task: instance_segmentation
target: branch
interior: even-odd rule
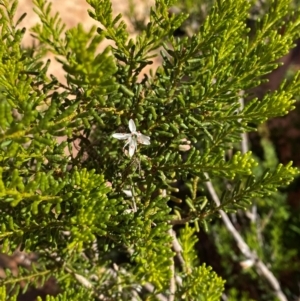
[[[153,285],[149,283],[146,283],[144,286],[144,288],[150,292],[150,293],[154,293],[155,289]],[[161,294],[156,294],[155,297],[160,301],[168,301],[168,299],[164,296]]]
[[[242,154],[244,154],[248,152],[249,151],[248,142],[248,137],[247,132],[246,134],[245,132],[241,134],[242,141],[241,142],[241,150]],[[242,91],[239,93],[241,97],[239,98],[240,106],[240,110],[241,112],[244,108],[244,98],[242,97],[244,93],[244,91]]]
[[[172,257],[172,262],[170,266],[171,273],[170,286],[169,291],[170,289],[170,293],[168,301],[174,301],[175,299],[176,286],[175,273],[175,267],[174,260]],[[173,247],[176,253],[177,255],[178,253],[174,247],[175,241],[175,237],[176,239],[175,233],[174,233],[172,228],[171,227],[168,231],[168,234],[172,237],[172,241]],[[178,245],[176,245],[176,247],[180,246],[177,240]],[[179,252],[180,256],[182,255]]]
[[[275,294],[280,301],[287,301],[286,297],[282,291],[280,285],[278,281],[274,275],[261,260],[257,257],[256,253],[251,250],[242,237],[233,225],[228,216],[222,209],[219,212],[224,223],[229,232],[231,233],[237,243],[238,247],[243,254],[249,259],[253,261],[255,266],[266,279],[269,283],[273,289]],[[220,206],[220,201],[212,184],[209,180],[208,182],[205,182],[207,188],[213,200],[217,206]],[[207,173],[205,173],[205,177],[209,178]]]
[[[169,234],[172,238],[172,244],[173,248],[176,253],[176,255],[179,261],[182,266],[185,266],[185,262],[183,258],[181,252],[182,254],[182,249],[180,244],[179,243],[177,239],[176,234],[171,228],[168,232],[169,232]]]
[[[244,132],[244,133],[241,134],[242,141],[241,142],[241,151],[243,155],[249,151],[249,143],[248,134]],[[250,222],[255,222],[257,218],[257,208],[255,204],[253,204],[251,209],[251,213],[250,211],[248,211],[245,213],[247,217],[252,221]],[[240,106],[240,110],[241,112],[244,108],[244,98],[242,97],[244,93],[244,91],[241,91],[240,94],[241,97],[239,98]]]

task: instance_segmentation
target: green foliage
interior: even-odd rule
[[[246,23],[251,4],[242,0],[217,0],[196,33],[182,39],[172,36],[188,17],[186,13],[170,14],[169,8],[177,2],[158,0],[150,12],[150,21],[135,39],[131,39],[121,15],[114,17],[110,0],[89,0],[91,17],[98,21],[99,27],[85,31],[82,25],[66,30],[58,14],[51,16],[51,5],[44,0],[34,0],[35,11],[42,22],[31,29],[39,44],[36,48],[27,50],[20,46],[25,29],[19,30],[13,20],[17,1],[0,0],[1,27],[0,66],[0,218],[1,226],[0,237],[3,251],[10,252],[20,246],[27,251],[39,251],[42,263],[40,270],[25,278],[36,284],[43,274],[56,276],[63,293],[47,300],[91,300],[97,296],[109,300],[156,299],[173,295],[179,299],[192,300],[220,300],[225,282],[200,260],[195,247],[199,225],[206,228],[209,221],[217,215],[219,210],[234,211],[246,207],[255,200],[273,196],[278,187],[289,184],[299,171],[291,165],[258,165],[263,168],[257,172],[258,162],[250,152],[240,153],[241,134],[255,130],[257,126],[269,118],[283,115],[294,108],[295,97],[300,91],[298,75],[278,90],[259,100],[248,91],[263,82],[263,77],[278,66],[276,60],[286,54],[293,45],[300,28],[299,18],[292,14],[288,0],[274,1],[267,12],[258,23],[256,34],[249,39]],[[48,77],[47,72],[50,61],[44,64],[41,59],[46,50],[54,53],[66,74],[66,83],[61,83],[53,76]],[[174,240],[169,234],[174,224],[186,224],[180,235],[183,262],[181,267],[175,263],[172,247]],[[217,207],[203,189],[208,178],[217,186],[221,196],[221,205]],[[138,129],[131,129],[126,147],[111,135],[115,133],[126,134],[131,118]],[[159,53],[163,64],[155,71],[145,76],[144,69]],[[270,230],[271,245],[277,245],[283,234],[274,228]],[[5,278],[1,284],[6,285],[23,280],[21,271],[18,276]],[[171,284],[176,275],[180,277],[181,283],[174,292]],[[151,145],[144,145],[139,131],[150,137]],[[113,45],[100,49],[105,39],[111,40]],[[249,101],[243,109],[240,102],[242,94]],[[128,156],[127,146],[136,148],[133,156]],[[249,237],[248,242],[251,247],[256,244]],[[277,247],[276,255],[283,251]],[[2,289],[1,298],[6,298]]]
[[[7,296],[6,293],[6,288],[5,286],[1,286],[0,289],[0,300],[3,301],[7,300],[6,297]],[[13,296],[10,300],[14,301],[18,300],[16,299],[17,297],[17,295]]]
[[[220,297],[224,288],[224,282],[216,273],[211,271],[211,267],[207,267],[203,263],[200,267],[198,264],[197,254],[195,250],[195,246],[198,240],[195,236],[195,229],[191,228],[187,226],[181,231],[180,240],[182,248],[182,253],[185,264],[183,267],[184,271],[183,276],[184,281],[181,289],[178,290],[178,294],[177,297],[179,301],[184,299],[191,300],[209,300],[211,301],[216,300],[220,300]]]
[[[195,246],[198,241],[197,237],[195,237],[195,229],[189,227],[187,223],[185,227],[185,228],[180,231],[179,243],[180,241],[182,248],[182,254],[185,264],[184,268],[186,272],[189,272],[193,267],[193,266],[198,264],[198,260],[196,251],[195,250]]]
[[[290,271],[288,272],[298,271],[300,265],[293,260],[298,256],[298,250],[288,246],[288,238],[292,231],[287,229],[286,225],[292,213],[291,209],[286,202],[286,196],[282,192],[278,192],[271,195],[262,197],[258,195],[254,199],[252,210],[247,212],[246,217],[239,212],[236,222],[246,240],[249,247],[254,250],[259,257],[264,261],[272,265],[272,270],[277,277],[281,272]],[[252,266],[243,266],[244,258],[231,251],[235,242],[220,223],[213,225],[212,231],[216,234],[216,243],[218,251],[222,258],[222,265],[224,268],[224,277],[227,279],[230,286],[237,287],[243,282],[253,282],[256,287],[263,292],[258,300],[274,300],[272,293],[268,292],[267,288],[259,275],[255,271]],[[269,139],[263,137],[261,142],[264,152],[265,160],[259,160],[260,164],[255,170],[255,174],[261,176],[266,168],[271,169],[278,164],[278,162],[274,148]],[[233,288],[227,297],[233,300],[252,300],[245,291],[238,292]],[[239,273],[233,272],[237,264],[241,265],[242,271]]]
[[[185,291],[180,297],[180,299],[195,300],[201,300],[199,301],[205,300],[209,301],[220,300],[220,297],[223,290],[224,281],[213,272],[212,272],[210,267],[206,267],[204,263],[204,265],[198,267],[194,270],[192,274],[188,275],[184,280],[183,285]]]

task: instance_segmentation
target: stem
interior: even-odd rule
[[[223,210],[219,210],[222,219],[226,227],[233,237],[237,243],[237,245],[240,250],[245,256],[246,258],[254,261],[254,265],[257,269],[265,278],[273,289],[275,294],[280,301],[288,301],[287,297],[283,293],[281,288],[279,282],[274,275],[261,260],[257,257],[256,253],[251,250],[242,237],[233,225],[228,216]],[[208,190],[213,200],[217,206],[220,206],[220,201],[212,184],[210,181],[205,183]],[[208,174],[205,173],[205,176],[209,179]]]

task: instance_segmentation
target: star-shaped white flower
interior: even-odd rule
[[[132,134],[116,133],[111,136],[113,137],[120,140],[127,140],[125,146],[124,144],[124,149],[128,144],[129,146],[129,156],[132,157],[137,148],[137,145],[138,143],[146,145],[150,145],[150,137],[144,135],[139,132],[136,131],[136,127],[134,122],[131,118],[129,121],[129,128]]]

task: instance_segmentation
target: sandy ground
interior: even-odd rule
[[[51,0],[52,8],[53,14],[58,11],[67,29],[71,28],[82,22],[85,29],[91,28],[91,26],[100,24],[89,16],[87,10],[92,8],[85,0]],[[33,40],[30,34],[30,28],[40,21],[39,19],[33,10],[33,0],[19,0],[19,5],[17,11],[16,18],[18,18],[25,12],[27,16],[20,25],[22,27],[26,27],[27,31],[23,40],[23,46],[32,46]],[[126,16],[129,10],[129,0],[112,0],[113,13],[116,15],[120,13],[123,15],[123,20],[127,23],[129,32],[133,38],[135,33],[129,20]],[[149,9],[150,5],[154,3],[154,0],[132,0],[135,11],[140,18],[144,17],[148,19]],[[54,74],[59,80],[64,81],[64,74],[59,64],[55,60],[51,53],[46,59],[51,58],[51,64],[49,69],[49,73]],[[109,42],[108,41],[101,44],[101,48],[107,46]]]

